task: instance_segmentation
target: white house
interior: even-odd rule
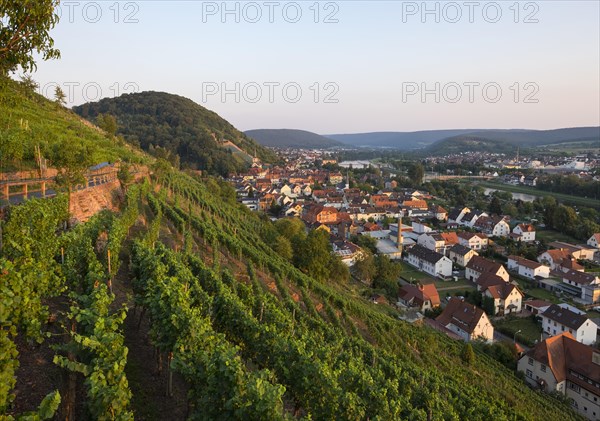
[[[436,233],[426,233],[428,234],[423,234],[418,237],[417,244],[421,245],[426,248],[433,251],[444,254],[445,250],[445,240],[440,234]]]
[[[488,243],[487,235],[479,233],[463,232],[459,232],[461,233],[456,233],[460,244],[466,247],[470,248],[474,250],[481,250],[487,247]]]
[[[594,274],[573,270],[567,270],[565,271],[561,271],[563,286],[562,284],[564,290],[582,299],[585,303],[590,304],[596,303],[600,298],[600,277]]]
[[[566,396],[571,403],[573,409],[589,419],[594,421],[600,419],[600,352],[592,347],[579,343],[568,332],[544,340],[522,356],[518,363],[518,370],[524,373],[527,383],[533,387],[541,389],[546,392],[558,392]]]
[[[531,242],[535,241],[536,231],[534,226],[530,224],[519,224],[514,227],[512,231],[516,236],[519,241],[526,242]]]
[[[452,275],[452,261],[443,255],[434,251],[428,249],[420,245],[415,245],[407,252],[408,258],[408,262],[419,269],[435,277],[441,276],[442,277],[448,277]]]
[[[586,345],[590,345],[596,342],[597,331],[598,327],[593,321],[589,320],[585,313],[579,314],[569,309],[553,304],[542,315],[542,327],[544,332],[551,336],[555,336],[565,332],[570,333],[577,341]]]
[[[535,279],[537,277],[548,278],[550,274],[550,268],[538,262],[532,261],[519,256],[510,255],[508,258],[507,266],[509,271],[512,271],[517,273],[521,276],[531,279]]]
[[[436,319],[436,321],[459,336],[465,341],[469,341],[477,339],[482,339],[488,342],[493,341],[494,333],[494,329],[489,319],[483,310],[456,297],[452,297],[441,314]]]
[[[432,228],[426,224],[423,223],[419,221],[414,221],[411,223],[413,232],[419,234],[424,234],[432,232]]]
[[[490,285],[483,291],[483,295],[492,298],[494,301],[495,315],[502,314],[516,313],[521,312],[523,295],[521,291],[513,284],[507,282],[503,282],[497,285]]]
[[[600,248],[600,233],[595,233],[588,239],[587,244],[588,246],[596,248]]]
[[[572,256],[568,251],[559,249],[552,249],[546,251],[538,256],[537,260],[542,263],[549,265],[551,269],[558,270],[562,263],[565,261],[571,260]]]
[[[508,236],[510,233],[510,226],[504,218],[495,216],[494,217],[484,216],[480,216],[472,226],[482,232],[491,236],[504,237]]]

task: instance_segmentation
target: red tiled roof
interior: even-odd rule
[[[522,232],[535,232],[535,229],[533,225],[529,224],[520,224],[518,225]]]
[[[457,234],[454,232],[449,232],[445,233],[440,234],[445,241],[447,245],[451,245],[458,244],[459,240]]]
[[[408,284],[400,287],[399,297],[409,303],[411,300],[420,307],[427,301],[431,301],[432,308],[440,305],[440,301],[439,294],[434,284],[427,284],[419,286]]]
[[[564,332],[559,335],[546,339],[527,352],[525,358],[532,358],[548,366],[552,371],[558,383],[567,379],[584,387],[593,387],[569,372],[572,370],[581,374],[594,382],[600,382],[600,365],[593,363],[593,355],[596,351],[590,346],[577,342],[570,333]]]

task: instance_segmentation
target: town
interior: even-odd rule
[[[349,267],[352,281],[367,287],[373,304],[392,307],[402,320],[431,327],[455,339],[487,344],[488,349],[508,347],[512,356],[506,365],[521,372],[525,381],[534,388],[564,394],[575,410],[592,420],[600,417],[600,352],[596,346],[600,325],[600,233],[597,224],[597,201],[574,196],[574,203],[589,203],[589,207],[560,204],[542,190],[530,190],[529,194],[509,193],[512,186],[534,187],[553,182],[574,183],[584,188],[586,183],[598,185],[598,156],[593,154],[552,160],[520,157],[509,159],[504,154],[468,153],[429,158],[422,162],[403,162],[404,171],[388,162],[361,160],[338,162],[336,153],[320,150],[279,149],[278,153],[284,164],[264,167],[258,161],[245,173],[230,177],[228,181],[234,186],[238,201],[250,209],[268,215],[273,221],[294,219],[302,221],[307,232],[320,231],[326,233],[332,252]],[[382,286],[373,283],[373,255],[388,259],[396,268],[397,279]],[[474,172],[474,162],[481,162],[481,170]]]

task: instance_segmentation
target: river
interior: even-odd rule
[[[529,194],[521,193],[509,192],[511,193],[514,200],[520,200],[526,202],[533,202],[538,196],[533,195]],[[484,193],[485,195],[489,195],[492,193],[496,191],[506,191],[501,189],[496,189],[486,188],[484,189]]]
[[[354,161],[344,161],[339,163],[338,165],[343,168],[348,168],[351,166],[355,169],[361,169],[368,168],[370,164],[370,162],[369,161],[359,160],[361,161],[358,160]]]

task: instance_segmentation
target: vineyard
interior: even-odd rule
[[[482,353],[468,363],[462,360],[463,345],[425,327],[415,327],[397,319],[363,298],[352,296],[342,285],[332,282],[318,282],[293,266],[270,246],[277,233],[273,224],[229,201],[214,180],[200,180],[175,170],[158,171],[152,180],[130,187],[119,214],[104,212],[72,229],[67,227],[66,199],[33,200],[11,209],[4,227],[1,267],[0,342],[2,361],[0,407],[5,419],[79,419],[124,420],[139,418],[143,401],[133,391],[143,391],[151,386],[128,379],[140,376],[127,364],[136,357],[126,345],[125,320],[144,334],[155,355],[140,367],[164,384],[153,398],[158,401],[174,400],[182,393],[178,385],[185,384],[183,418],[208,420],[213,419],[273,420],[289,419],[410,420],[577,419],[565,404],[530,390],[513,373]],[[24,385],[19,384],[19,365],[25,354],[43,349],[52,354],[51,363],[60,374],[34,407],[26,407]]]

